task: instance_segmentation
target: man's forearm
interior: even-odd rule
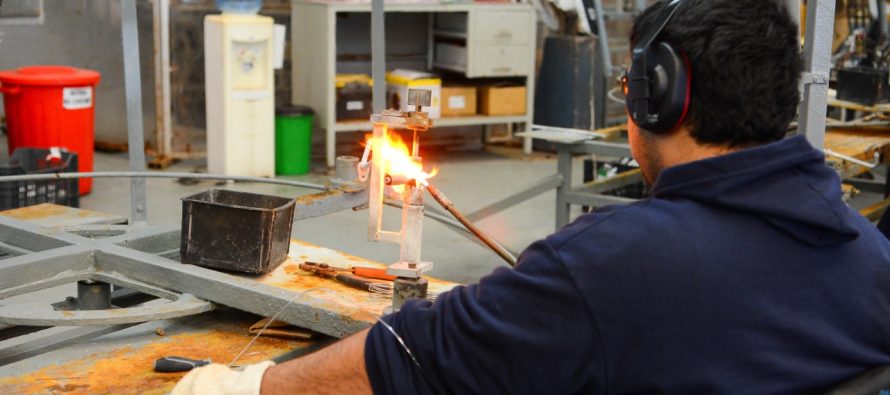
[[[368,394],[372,392],[365,367],[364,348],[368,333],[366,329],[332,345],[309,355],[274,366],[268,369],[263,377],[261,388],[261,395],[290,394]]]

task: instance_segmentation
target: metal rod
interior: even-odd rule
[[[129,167],[131,171],[141,171],[145,169],[145,162],[141,82],[137,22],[136,0],[121,0],[121,19],[122,39],[128,133]],[[132,178],[131,183],[131,211],[130,222],[136,224],[147,224],[147,214],[145,180],[140,178]]]
[[[429,184],[427,189],[433,198],[439,203],[471,232],[511,266],[516,267],[516,258],[508,251],[502,247],[488,236],[465,217],[455,208],[453,203],[433,185]]]
[[[248,182],[253,182],[292,186],[323,190],[328,188],[323,185],[304,182],[280,179],[245,176],[236,176],[201,173],[152,172],[142,171],[132,171],[130,172],[89,172],[67,173],[35,174],[8,176],[4,176],[0,177],[0,183],[7,182],[30,180],[63,179],[92,178],[174,178],[214,180],[226,180]]]

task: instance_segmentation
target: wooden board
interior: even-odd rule
[[[875,153],[880,153],[885,162],[890,152],[890,133],[861,130],[829,130],[825,136],[825,148],[834,152],[868,162],[873,162]],[[864,167],[832,156],[827,156],[827,162],[840,171],[843,178],[848,178],[862,173],[868,170]]]

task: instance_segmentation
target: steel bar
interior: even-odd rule
[[[570,218],[571,206],[566,197],[567,193],[572,189],[572,175],[573,173],[572,154],[568,145],[558,145],[558,155],[557,170],[564,180],[556,189],[556,211],[555,215],[556,225],[556,230],[560,229],[569,223]]]
[[[331,189],[315,194],[307,195],[303,195],[296,198],[296,204],[298,208],[294,213],[294,221],[322,216],[363,206],[368,204],[368,191],[365,189],[356,189],[351,187]]]
[[[552,174],[538,181],[531,186],[520,191],[506,198],[479,209],[466,215],[467,220],[475,222],[508,209],[542,194],[552,190],[563,183],[563,179],[561,175],[557,174]]]
[[[80,326],[76,327],[64,326],[50,328],[5,340],[0,342],[0,366],[16,362],[37,355],[60,348],[78,341],[87,340],[128,328],[136,324],[123,324],[114,326],[94,327]]]
[[[453,203],[431,183],[427,188],[432,197],[439,203],[471,232],[511,266],[516,266],[516,258],[499,244],[488,236],[465,217],[455,208]]]
[[[611,178],[585,183],[584,185],[574,189],[573,192],[582,192],[594,194],[599,194],[608,191],[636,184],[643,181],[642,173],[640,169],[635,169],[620,173]]]
[[[385,0],[371,0],[371,62],[372,80],[377,82],[372,86],[372,114],[381,114],[386,108],[385,102],[386,86],[385,82],[386,66],[385,23]]]
[[[56,280],[82,271],[86,273],[93,263],[92,249],[84,246],[67,246],[57,249],[39,252],[5,259],[0,262],[0,299],[5,298],[7,294],[16,294],[12,292],[32,285],[36,282]],[[85,279],[74,276],[74,280]]]
[[[610,205],[623,205],[633,203],[639,200],[635,199],[614,196],[597,194],[593,194],[574,192],[568,192],[566,195],[566,200],[569,204],[580,205],[584,205],[594,207],[600,207]]]
[[[89,239],[75,235],[57,231],[47,235],[40,226],[30,223],[5,216],[0,216],[0,240],[11,245],[21,248],[33,251],[40,251],[58,248],[70,245],[89,241]]]
[[[145,160],[141,82],[137,21],[136,0],[121,0],[121,22],[124,72],[128,130],[128,141],[129,167],[131,171],[143,171],[145,167]],[[147,223],[147,214],[145,180],[140,178],[132,178],[131,183],[131,223],[142,225]]]
[[[7,176],[0,177],[0,183],[7,182],[30,180],[62,179],[85,178],[164,178],[187,179],[218,180],[224,180],[261,183],[282,185],[323,190],[328,188],[323,185],[305,182],[272,178],[268,178],[244,176],[233,176],[216,174],[198,173],[155,172],[139,171],[132,171],[130,172],[90,172],[68,173],[38,174]]]
[[[812,146],[820,150],[824,145],[827,100],[834,22],[835,0],[810,0],[808,4],[806,21],[807,25],[804,53],[805,61],[805,72],[803,76],[803,100],[800,105],[798,133],[804,134]]]

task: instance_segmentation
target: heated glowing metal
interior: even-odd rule
[[[387,273],[399,277],[394,281],[393,298],[393,309],[397,311],[408,297],[426,298],[427,281],[422,278],[423,273],[432,268],[432,263],[421,261],[421,249],[423,226],[423,196],[431,174],[424,171],[419,153],[419,133],[428,130],[432,124],[426,113],[421,111],[422,107],[430,105],[430,91],[409,90],[409,103],[414,103],[414,111],[405,112],[390,110],[370,116],[374,126],[372,135],[366,146],[362,160],[357,167],[361,179],[369,178],[369,215],[368,236],[370,241],[400,244],[400,260],[387,268]],[[389,196],[400,198],[403,202],[401,224],[399,231],[382,230],[382,223],[384,199]],[[407,129],[413,131],[413,139],[411,149],[398,138],[389,135],[389,129]]]

